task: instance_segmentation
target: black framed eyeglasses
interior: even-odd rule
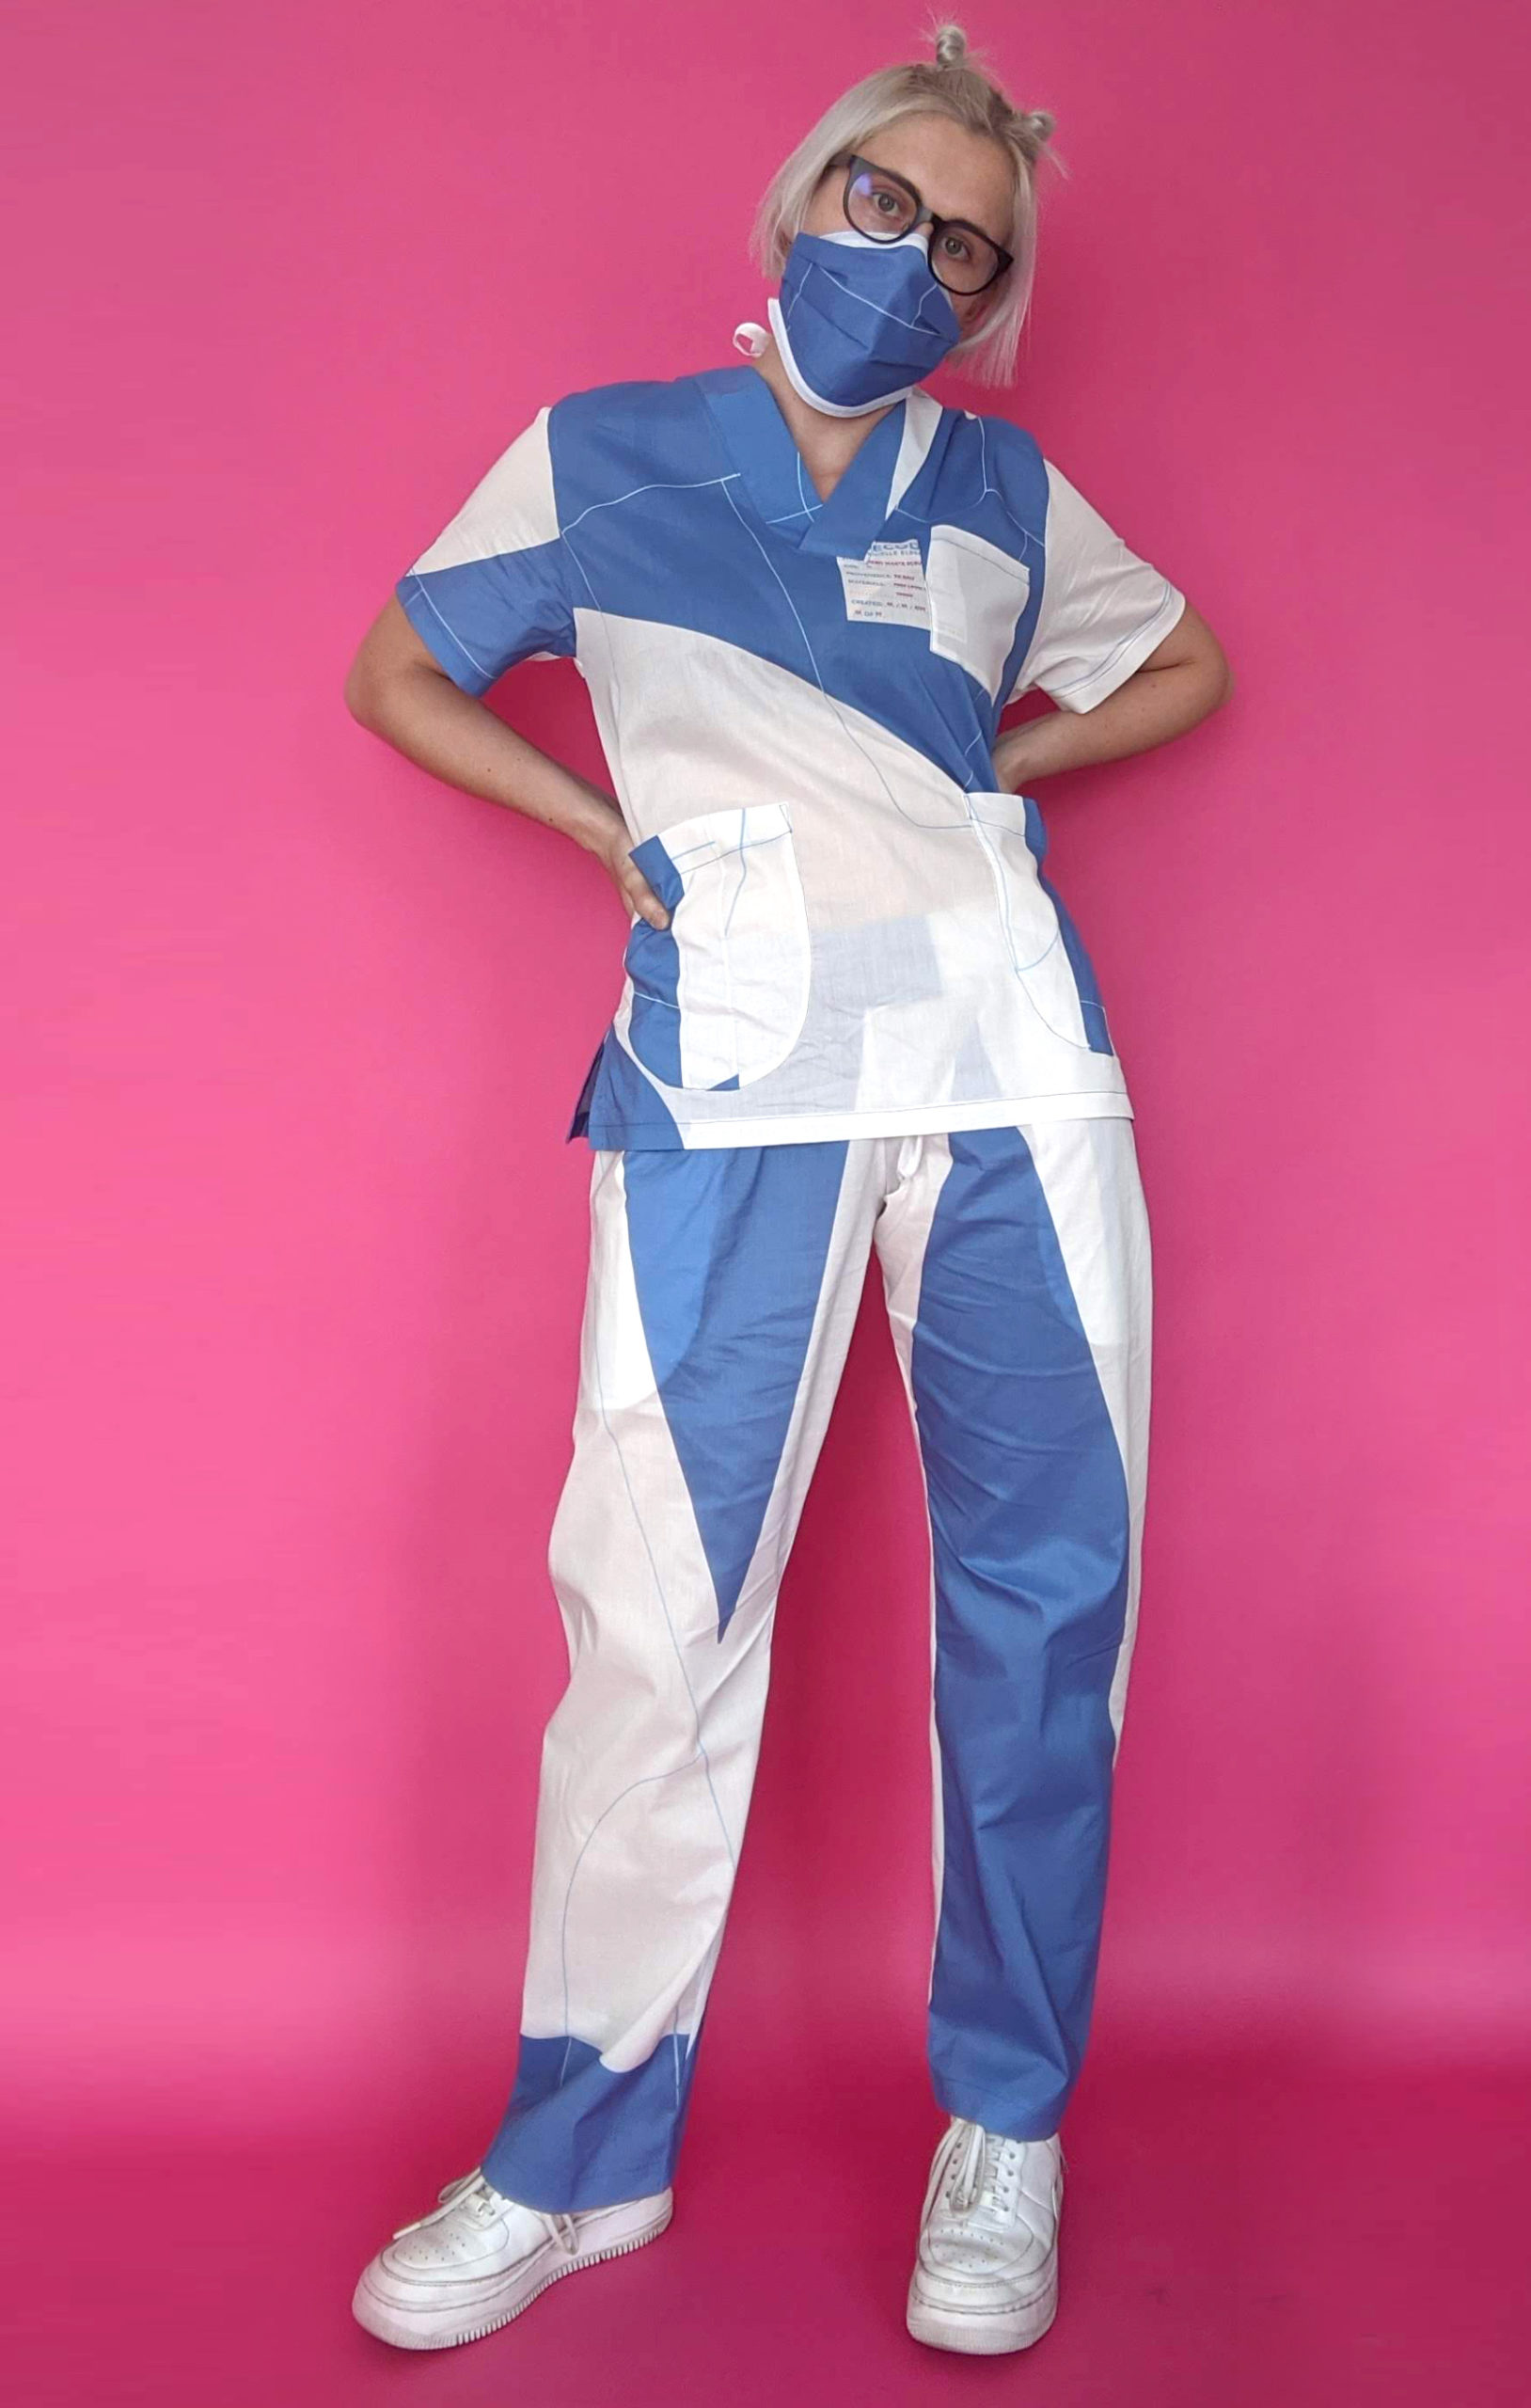
[[[986,289],[1015,264],[1013,255],[967,220],[939,217],[924,204],[917,189],[901,177],[857,153],[841,152],[829,161],[828,169],[847,168],[843,206],[847,222],[855,230],[876,240],[895,243],[924,224],[930,227],[929,261],[932,272],[947,290],[970,296]]]

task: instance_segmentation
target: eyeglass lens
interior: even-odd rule
[[[864,163],[851,176],[846,196],[846,212],[855,230],[879,239],[892,241],[911,229],[920,212],[913,194],[899,180]],[[983,289],[994,278],[1000,264],[999,255],[986,238],[963,227],[950,223],[932,229],[930,266],[939,280],[950,290],[971,293]]]

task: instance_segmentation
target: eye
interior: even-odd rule
[[[882,235],[897,234],[912,224],[917,207],[910,195],[896,183],[869,169],[858,174],[851,187],[849,204],[852,222],[863,230]]]

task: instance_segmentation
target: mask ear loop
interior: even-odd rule
[[[734,347],[747,357],[757,358],[763,356],[770,341],[770,336],[766,328],[752,321],[743,321],[734,328],[733,338]]]

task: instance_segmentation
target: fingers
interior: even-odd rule
[[[662,931],[670,927],[671,913],[641,871],[633,862],[623,833],[621,843],[608,850],[603,848],[606,863],[627,906],[652,927]]]
[[[636,873],[626,888],[629,902],[648,924],[661,930],[669,927],[671,914],[648,882]]]

